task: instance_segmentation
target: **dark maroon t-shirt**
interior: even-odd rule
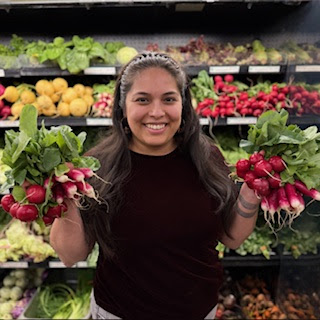
[[[149,319],[166,320],[202,320],[217,303],[218,290],[222,280],[222,267],[215,249],[218,237],[222,229],[220,217],[215,212],[215,202],[200,183],[197,171],[190,158],[177,149],[170,154],[163,156],[149,156],[131,152],[132,160],[132,175],[123,188],[123,205],[119,214],[112,224],[112,228],[119,249],[115,260],[105,259],[100,251],[94,285],[95,297],[98,305],[109,312],[124,319],[141,320]]]

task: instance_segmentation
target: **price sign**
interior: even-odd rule
[[[212,74],[222,74],[239,73],[240,71],[240,66],[210,66],[209,69],[209,73]]]
[[[84,73],[86,75],[116,75],[116,68],[114,67],[91,67],[86,69],[85,68]]]
[[[280,66],[249,66],[248,72],[251,73],[279,73],[280,71]]]
[[[208,125],[209,124],[209,120],[206,118],[200,118],[199,122],[200,120],[200,125]]]
[[[227,125],[241,125],[256,124],[257,120],[257,118],[255,117],[231,117],[227,118]]]
[[[0,77],[5,77],[5,71],[2,69],[0,69]]]
[[[3,120],[1,121],[0,119],[0,127],[8,128],[13,127],[19,127],[19,122],[18,120],[12,121],[7,120]]]
[[[296,72],[320,72],[320,65],[297,65],[295,69]]]
[[[112,124],[112,119],[108,118],[87,118],[86,121],[87,126],[111,126]]]
[[[20,262],[8,261],[10,262],[1,263],[0,266],[3,268],[28,268],[28,262]]]
[[[65,264],[61,261],[49,261],[49,268],[66,268]]]
[[[81,261],[77,263],[77,267],[82,268],[87,268],[88,266],[87,262],[85,261]]]

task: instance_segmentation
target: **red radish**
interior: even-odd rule
[[[305,203],[303,198],[299,192],[297,192],[297,197],[300,203],[300,204],[297,209],[298,209],[298,212],[296,213],[300,214],[305,208]]]
[[[50,225],[54,222],[55,218],[56,217],[51,217],[46,215],[44,216],[43,216],[42,220],[43,220],[46,226]]]
[[[249,160],[245,159],[241,159],[237,161],[236,166],[236,170],[238,171],[247,172],[250,168],[250,164]]]
[[[320,192],[313,188],[309,190],[305,184],[301,181],[299,180],[295,180],[294,184],[295,188],[303,194],[314,199],[318,201],[320,201]]]
[[[61,183],[65,183],[69,181],[71,181],[71,180],[67,175],[63,174],[60,176],[56,176],[54,177],[55,181],[57,181]]]
[[[224,79],[220,76],[218,75],[214,77],[214,82],[216,83],[224,81],[222,80]]]
[[[232,75],[228,74],[224,76],[224,81],[229,83],[234,81],[234,77]]]
[[[36,220],[38,216],[38,210],[36,206],[32,204],[26,204],[20,206],[17,211],[16,214],[17,219],[18,219],[25,222],[30,222]]]
[[[261,154],[257,152],[255,152],[249,157],[249,161],[251,165],[253,165],[261,160],[265,159],[263,158],[265,157]]]
[[[27,180],[24,180],[24,181],[21,186],[24,188],[25,191],[30,185],[31,187],[31,183]]]
[[[236,173],[239,178],[243,178],[244,180],[245,177],[245,173],[246,175],[247,171],[241,171],[237,169],[236,168]]]
[[[76,182],[76,185],[79,191],[84,194],[91,198],[97,199],[93,188],[89,183],[85,182],[85,184],[84,184],[80,182]]]
[[[4,93],[6,88],[1,84],[0,85],[0,95],[1,97]]]
[[[74,182],[68,181],[66,182],[61,184],[62,187],[67,197],[68,198],[73,199],[77,193],[77,187]]]
[[[270,176],[267,178],[269,182],[271,188],[276,189],[280,187],[281,185],[281,178],[279,173],[277,172],[276,172],[271,176]]]
[[[279,207],[278,194],[276,189],[272,190],[268,196],[266,197],[267,199],[269,210],[269,212],[271,216],[273,222],[274,222],[274,218],[273,217],[276,211],[277,212]]]
[[[285,188],[283,187],[279,187],[277,191],[278,193],[279,207],[287,212],[289,212],[291,207],[285,191]]]
[[[295,189],[294,185],[290,184],[291,183],[286,183],[284,187],[285,187],[285,191],[290,204],[292,208],[299,208],[301,205],[300,201],[297,195],[296,189]]]
[[[19,202],[15,202],[11,207],[9,212],[12,217],[15,218],[17,217],[17,211],[20,207],[21,206]]]
[[[252,183],[254,189],[260,197],[267,196],[270,192],[270,188],[268,180],[263,178],[256,178],[258,179],[254,179]]]
[[[249,171],[247,171],[244,177],[244,179],[247,184],[249,188],[254,189],[253,185],[253,181],[257,178],[258,178],[256,174],[251,170]]]
[[[78,182],[83,182],[85,177],[83,173],[79,170],[75,169],[68,170],[70,171],[65,174],[70,178],[70,179],[75,181]]]
[[[286,167],[285,166],[283,159],[279,156],[273,156],[268,159],[270,160],[268,160],[271,165],[273,170],[276,172],[280,172],[284,171]]]
[[[65,162],[65,164],[70,170],[73,169],[74,169],[74,167],[73,163],[69,162]]]
[[[31,185],[31,186],[27,188],[26,194],[27,198],[30,203],[40,204],[44,202],[45,200],[46,191],[45,188],[40,185]]]
[[[61,205],[57,205],[53,207],[49,207],[47,213],[46,211],[46,216],[53,218],[60,218],[63,211],[63,206]]]
[[[81,171],[83,173],[86,179],[87,178],[91,178],[94,174],[93,170],[92,170],[89,168],[77,168],[77,170]]]
[[[8,106],[4,106],[0,111],[1,120],[3,120],[7,119],[8,116],[12,115],[11,110],[12,109]]]
[[[268,161],[263,159],[254,164],[254,170],[255,174],[259,177],[265,177],[269,175],[270,172],[271,174],[272,168]]]
[[[16,202],[12,194],[6,194],[8,195],[4,195],[1,199],[1,205],[4,210],[8,213],[10,212],[10,209],[15,202]]]
[[[269,207],[266,197],[263,197],[261,201],[261,208],[264,212],[265,214],[269,209]]]
[[[49,186],[49,183],[50,177],[47,177],[44,181],[43,186],[46,190]],[[50,188],[54,185],[55,177],[54,179],[54,175],[51,179],[50,184]]]
[[[61,184],[58,184],[56,185],[52,188],[53,198],[58,204],[61,204],[64,200],[64,192],[62,187]]]

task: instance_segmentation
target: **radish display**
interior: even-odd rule
[[[8,173],[8,178],[6,183],[2,185],[2,190],[13,188],[11,194],[2,197],[1,202],[3,209],[15,218],[25,222],[36,221],[43,227],[52,223],[54,219],[62,217],[67,210],[65,199],[73,199],[80,207],[83,197],[93,198],[100,203],[96,192],[86,179],[93,177],[103,180],[94,171],[98,170],[100,166],[98,159],[81,155],[83,143],[86,135],[83,131],[77,137],[69,126],[52,127],[50,131],[42,124],[41,128],[37,129],[37,109],[31,105],[26,105],[22,111],[20,119],[19,132],[11,130],[5,132],[5,147],[3,152],[2,161],[12,169]]]
[[[286,125],[288,117],[288,112],[282,109],[280,112],[272,111],[267,111],[260,117],[255,125],[251,125],[248,134],[248,139],[240,141],[240,147],[250,154],[249,159],[241,159],[235,164],[236,171],[231,175],[236,176],[238,180],[242,181],[247,183],[248,187],[254,190],[257,196],[261,198],[261,207],[264,212],[264,217],[274,231],[274,224],[278,224],[278,230],[287,225],[291,227],[293,222],[301,213],[305,208],[304,196],[320,201],[320,194],[318,190],[320,189],[320,133],[315,125],[302,130],[296,125]],[[275,215],[278,215],[277,220]]]

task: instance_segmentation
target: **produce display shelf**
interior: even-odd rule
[[[242,256],[234,254],[228,254],[223,257],[221,261],[224,267],[253,267],[276,266],[284,265],[288,264],[296,266],[315,265],[320,265],[320,254],[312,254],[302,255],[296,259],[292,255],[288,254],[288,255],[282,253],[278,254],[271,252],[274,254],[270,254],[270,259],[266,259],[263,255],[250,255]],[[27,261],[11,261],[3,263],[0,263],[0,269],[15,269],[38,268],[61,269],[67,268],[59,259],[48,259],[44,261],[39,263]],[[92,268],[86,261],[80,261],[70,268]]]
[[[103,118],[69,117],[58,117],[54,118],[48,117],[42,117],[41,115],[38,119],[38,126],[41,126],[43,120],[46,127],[47,126],[51,126],[66,125],[75,127],[90,126],[94,127],[97,126],[105,127],[112,126],[112,118]],[[200,125],[205,126],[223,126],[246,125],[255,124],[257,121],[257,117],[239,117],[213,118],[199,118]],[[314,115],[294,116],[293,115],[289,116],[288,122],[289,124],[306,125],[316,125],[320,124],[320,115]],[[9,120],[0,120],[0,128],[14,128],[19,127],[19,121],[17,120],[13,121]]]
[[[124,3],[157,3],[161,4],[174,3],[215,3],[213,2],[220,3],[258,3],[256,2],[265,3],[271,3],[298,4],[311,1],[312,0],[281,0],[283,1],[275,0],[215,0],[106,0],[47,0],[7,0],[1,4],[8,5],[23,5],[27,6],[34,5],[38,5],[67,4],[73,5],[80,4],[104,4],[106,5]]]
[[[263,255],[248,255],[244,256],[234,255],[227,255],[222,259],[222,263],[224,267],[256,267],[277,266],[286,265],[288,264],[293,266],[318,265],[320,264],[320,254],[312,255],[313,254],[307,255],[302,255],[297,259],[290,255],[285,255],[281,253],[279,254],[270,255],[270,259],[266,259]]]
[[[236,74],[284,74],[288,73],[292,74],[309,73],[320,73],[320,64],[296,64],[268,65],[218,65],[196,64],[184,64],[184,69],[189,76],[196,76],[201,70],[205,70],[211,75]],[[75,76],[66,70],[62,70],[57,66],[43,66],[39,65],[34,67],[25,67],[14,69],[0,69],[0,78],[16,78],[30,76]],[[93,65],[76,75],[80,76],[84,75],[88,76],[93,75],[97,76],[102,75],[108,75],[113,76],[118,75],[121,69],[121,65],[104,65]]]

